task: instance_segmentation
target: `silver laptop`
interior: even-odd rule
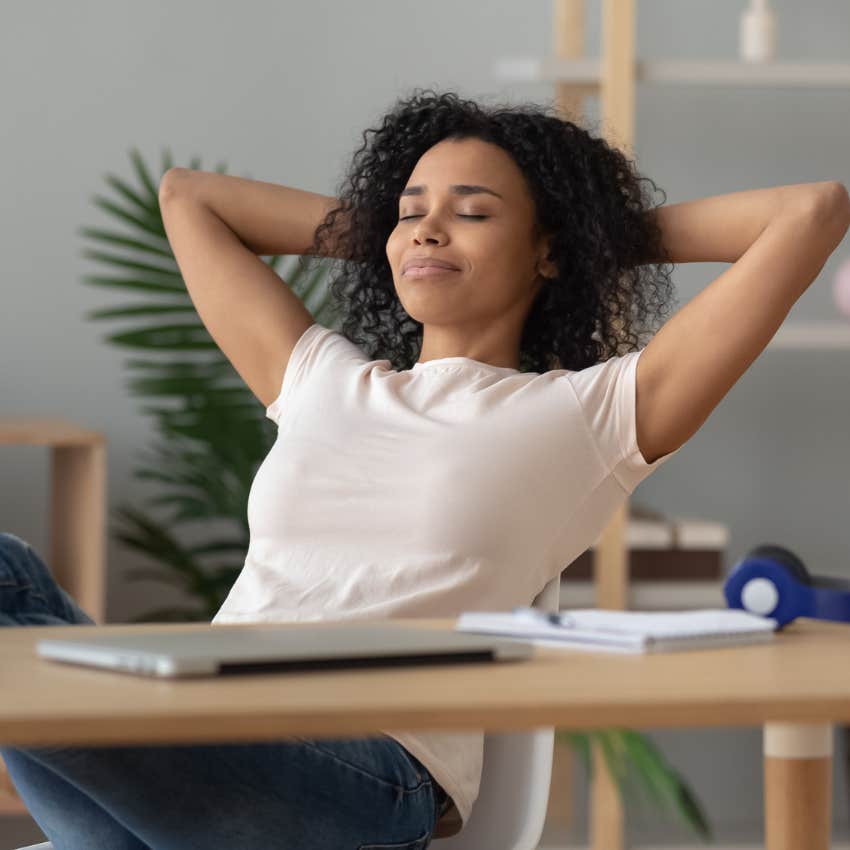
[[[210,624],[206,630],[195,632],[164,631],[139,635],[86,635],[92,629],[82,629],[79,636],[36,641],[36,652],[42,658],[73,664],[98,667],[145,676],[164,677],[218,676],[237,673],[302,671],[350,668],[520,660],[533,656],[534,644],[517,640],[437,630],[418,626],[361,621],[318,625],[298,624],[296,628],[259,624],[246,628],[224,628]]]

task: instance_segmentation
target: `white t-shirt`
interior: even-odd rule
[[[278,437],[255,474],[247,504],[250,540],[244,567],[212,622],[284,622],[373,618],[453,617],[467,610],[505,610],[530,603],[546,583],[597,541],[613,513],[641,481],[676,452],[647,465],[636,443],[635,372],[641,350],[577,371],[522,372],[461,357],[448,357],[415,364],[411,370],[396,371],[388,360],[371,360],[341,333],[313,323],[294,346],[278,396],[265,412],[278,426]],[[437,828],[440,835],[453,834],[466,822],[479,792],[484,731],[461,732],[384,730],[423,763],[455,802]]]

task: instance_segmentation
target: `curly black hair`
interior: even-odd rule
[[[526,179],[536,210],[535,235],[553,233],[549,258],[557,265],[558,275],[541,288],[526,317],[520,344],[520,371],[578,370],[641,347],[645,318],[664,316],[670,305],[672,264],[663,247],[661,228],[652,214],[652,196],[644,196],[642,181],[655,182],[638,174],[633,163],[623,152],[558,114],[552,104],[483,105],[453,93],[416,88],[408,99],[399,99],[377,128],[368,128],[336,195],[340,202],[315,229],[313,243],[304,254],[341,259],[343,268],[330,284],[333,311],[343,318],[341,333],[373,359],[388,359],[395,369],[409,369],[420,354],[424,326],[407,313],[396,293],[385,244],[397,223],[398,198],[419,158],[440,140],[475,138],[498,145],[512,157]]]

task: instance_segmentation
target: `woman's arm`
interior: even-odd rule
[[[203,205],[216,214],[236,235],[243,244],[257,255],[303,255],[312,241],[314,232],[329,210],[339,204],[337,198],[277,184],[210,172],[176,167],[171,169],[163,176],[160,187],[161,195],[179,194]],[[323,256],[340,256],[333,248]],[[343,220],[342,214],[337,220],[337,229]]]
[[[264,254],[301,254],[307,249],[326,206],[334,201],[312,193],[220,175],[172,168],[162,178],[159,189],[159,205],[166,234],[193,304],[210,335],[261,403],[267,407],[280,393],[284,373],[295,345],[315,319],[293,290],[260,256]]]
[[[670,254],[672,263],[707,262],[736,262],[756,240],[770,221],[780,214],[806,205],[823,196],[848,194],[843,185],[836,181],[824,181],[742,191],[658,207],[652,210],[662,228],[664,246]],[[660,262],[662,258],[652,258],[647,262]]]
[[[850,197],[841,183],[829,183],[812,201],[796,204],[772,216],[740,258],[686,304],[649,341],[638,362],[636,377],[638,443],[648,463],[674,450],[691,437],[768,344],[800,296],[814,280],[850,227]],[[699,237],[700,221],[691,224],[692,240],[684,240],[684,249],[691,258],[732,256],[750,236],[736,237],[733,228],[719,225],[720,215],[714,214],[708,226],[716,242]],[[729,234],[725,249],[717,234],[722,230]],[[742,216],[741,228],[747,226],[747,216]]]

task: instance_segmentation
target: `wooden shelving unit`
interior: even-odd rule
[[[58,584],[99,624],[105,623],[106,471],[106,435],[57,418],[4,418],[0,420],[0,446],[39,445],[50,449],[50,506],[49,551],[43,556]],[[0,757],[0,815],[25,815],[29,812],[15,790]]]
[[[850,318],[846,321],[832,320],[787,322],[780,328],[768,345],[767,350],[787,349],[810,350],[850,349]]]
[[[606,139],[633,158],[635,118],[635,90],[637,84],[688,85],[712,85],[759,88],[772,87],[850,88],[850,63],[820,62],[775,62],[759,64],[724,60],[639,60],[635,55],[636,0],[602,0],[601,50],[599,59],[586,56],[584,40],[586,0],[553,0],[553,56],[538,58],[507,58],[496,63],[494,70],[496,77],[514,82],[546,82],[554,84],[556,105],[563,116],[576,121],[583,113],[586,97],[599,97],[600,126]],[[613,516],[594,550],[594,594],[596,607],[625,609],[630,599],[625,535],[628,503]],[[590,840],[593,850],[620,850],[623,846],[623,818],[618,795],[598,751],[595,758],[595,778],[591,788]],[[850,348],[850,322],[837,321],[788,323],[777,332],[767,349],[829,350]],[[555,760],[568,757],[569,749],[560,746]],[[730,29],[738,26],[738,18],[729,18]],[[557,770],[563,775],[563,764]]]
[[[49,550],[44,558],[56,580],[98,624],[105,621],[106,465],[106,435],[58,418],[18,418],[2,417],[0,421],[0,446],[19,445],[45,445],[50,451],[50,505]]]
[[[730,60],[661,60],[643,61],[639,60],[634,63],[634,82],[657,84],[718,85],[749,87],[829,87],[850,88],[850,63],[775,62],[758,64]],[[501,60],[494,67],[495,75],[501,79],[517,82],[547,82],[588,86],[594,86],[598,95],[602,85],[602,60],[590,58],[560,58],[555,56],[541,59],[523,58]]]

